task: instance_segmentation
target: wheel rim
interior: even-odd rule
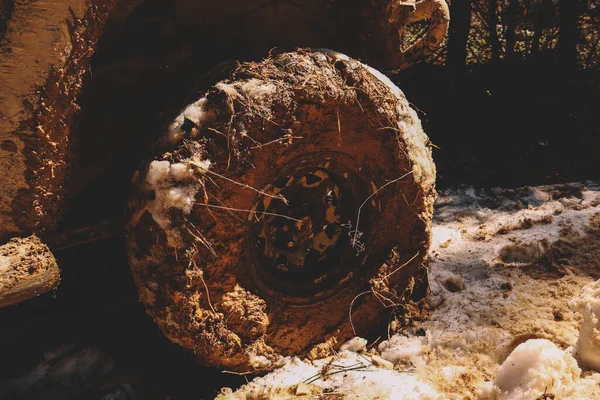
[[[367,263],[369,235],[353,230],[358,209],[366,196],[369,185],[351,158],[340,153],[324,152],[305,155],[292,162],[264,188],[255,203],[248,220],[252,224],[246,237],[246,251],[249,269],[256,285],[265,295],[274,296],[290,303],[304,304],[318,302],[339,291],[353,279],[360,275],[360,270]],[[377,198],[360,212],[365,222],[381,207]],[[364,232],[366,224],[359,229]]]

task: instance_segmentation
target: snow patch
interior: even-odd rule
[[[302,394],[308,394],[308,398],[319,398],[327,393],[333,393],[346,400],[372,399],[389,400],[440,400],[444,397],[430,385],[422,381],[417,375],[405,372],[400,373],[391,369],[391,363],[375,355],[371,356],[371,362],[368,358],[352,352],[344,351],[334,356],[312,362],[308,360],[301,361],[296,358],[289,358],[282,367],[263,377],[257,378],[235,392],[225,390],[216,398],[220,400],[281,399],[293,399]],[[382,368],[377,368],[375,364],[380,364]]]
[[[230,83],[220,82],[215,85],[216,88],[222,91],[231,97],[238,98],[244,97],[243,94],[253,99],[258,101],[262,100],[266,97],[275,93],[277,89],[273,83],[264,81],[256,78],[252,78],[245,81],[239,81]]]
[[[154,200],[150,202],[149,211],[157,225],[167,233],[167,243],[172,247],[176,248],[181,246],[181,238],[172,222],[170,214],[172,209],[180,210],[185,216],[189,215],[195,203],[195,198],[200,188],[200,184],[194,177],[191,162],[203,169],[208,170],[211,164],[209,160],[201,160],[192,159],[177,163],[171,163],[168,161],[154,161],[150,163],[146,177],[146,182],[154,192],[155,196]]]
[[[203,124],[204,124],[210,119],[214,117],[214,112],[207,109],[208,100],[205,96],[195,102],[189,105],[180,113],[169,127],[166,139],[167,144],[173,145],[181,141],[189,133],[191,138],[196,138]],[[188,133],[188,129],[183,129],[187,119],[189,121],[195,125]]]
[[[443,227],[434,227],[432,230],[432,238],[431,249],[436,249],[440,247],[442,248],[446,248],[453,244],[460,243],[462,238],[460,231],[451,228]]]
[[[581,326],[579,336],[576,347],[577,356],[580,358],[584,365],[597,371],[600,371],[600,280],[584,286],[579,296],[575,299],[569,302],[569,307],[572,311],[580,313],[583,317],[583,322]]]
[[[258,370],[263,370],[272,366],[273,362],[266,357],[261,355],[250,354],[249,362],[251,366],[257,369]]]
[[[383,358],[395,364],[403,363],[407,364],[412,363],[413,365],[422,363],[422,357],[427,341],[426,337],[409,337],[398,335],[391,337],[391,339],[383,342],[377,347]]]
[[[253,78],[246,81],[241,84],[241,90],[246,93],[253,97],[254,99],[261,100],[269,95],[273,95],[276,91],[276,86],[272,83],[261,80],[259,79]]]
[[[367,343],[368,343],[366,339],[358,337],[354,337],[341,345],[339,349],[341,351],[359,352],[364,350],[366,347]]]
[[[561,399],[572,394],[581,373],[576,361],[569,353],[560,349],[551,341],[544,339],[531,339],[519,345],[509,356],[502,365],[494,383],[494,387],[488,387],[481,391],[480,399],[497,397],[500,393],[502,399],[509,400],[534,399],[545,394],[551,394]]]

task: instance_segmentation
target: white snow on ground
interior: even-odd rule
[[[496,189],[485,191],[465,187],[442,191],[437,204],[429,267],[430,294],[427,300],[430,310],[428,317],[376,346],[354,339],[337,355],[318,361],[290,359],[284,367],[249,383],[235,392],[225,388],[219,399],[288,399],[292,398],[337,399],[503,399],[509,400],[579,399],[600,399],[600,315],[600,184],[589,183],[508,190]]]
[[[503,398],[508,400],[529,399],[539,398],[541,392],[546,395],[560,393],[559,398],[565,398],[579,395],[579,398],[586,398],[584,393],[579,393],[581,369],[577,365],[576,361],[571,354],[558,348],[553,342],[545,339],[531,339],[521,344],[513,351],[502,365],[493,385],[482,387],[481,398]]]
[[[569,303],[569,306],[573,311],[578,312],[583,316],[583,322],[581,326],[579,337],[576,347],[576,353],[582,361],[584,365],[600,372],[600,324],[599,320],[600,316],[600,280],[585,286],[580,295]]]
[[[331,399],[339,398],[356,400],[361,399],[394,399],[398,400],[421,399],[442,399],[441,394],[431,385],[423,381],[415,374],[406,374],[400,371],[390,370],[384,367],[386,361],[376,356],[364,355],[347,351],[342,351],[335,356],[309,363],[301,361],[297,358],[289,359],[285,366],[264,377],[256,379],[242,391],[233,393],[229,390],[225,389],[219,399],[226,400],[249,399],[280,399],[305,398],[324,398],[328,393]]]

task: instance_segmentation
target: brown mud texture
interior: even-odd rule
[[[43,243],[35,235],[25,238],[14,238],[0,247],[0,307],[16,304],[23,300],[45,293],[56,288],[60,281],[60,272],[55,259],[47,246]]]
[[[409,296],[430,243],[435,174],[429,143],[419,120],[401,91],[374,70],[341,54],[299,51],[271,56],[262,62],[239,64],[228,79],[216,84],[200,99],[188,106],[169,127],[166,135],[157,146],[157,156],[135,173],[128,205],[127,242],[130,264],[140,297],[151,317],[169,339],[195,353],[204,364],[240,371],[258,371],[273,368],[284,355],[306,356],[323,349],[323,341],[332,349],[355,335],[366,335],[386,322],[390,310]]]
[[[82,0],[45,0],[32,2],[16,0],[13,5],[4,35],[0,35],[0,242],[4,242],[10,237],[35,233],[43,236],[45,232],[53,230],[64,206],[64,183],[70,168],[72,129],[80,112],[79,99],[85,82],[90,74],[90,62],[110,12],[114,6],[114,0],[99,0],[93,4]]]

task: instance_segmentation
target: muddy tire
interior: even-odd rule
[[[354,336],[348,312],[352,303],[352,321],[357,335],[366,335],[387,320],[386,308],[401,301],[427,251],[430,241],[435,169],[419,119],[399,89],[379,73],[338,53],[297,52],[274,56],[262,62],[240,64],[229,79],[216,84],[205,96],[187,107],[168,128],[157,157],[135,174],[130,198],[127,234],[130,264],[142,302],[167,337],[198,355],[205,364],[243,371],[270,369],[281,355],[306,355],[320,343],[338,344]]]

